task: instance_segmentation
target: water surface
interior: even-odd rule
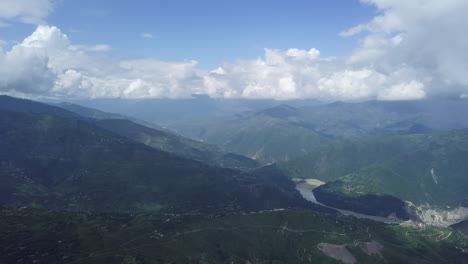
[[[316,179],[299,179],[295,178],[292,180],[296,183],[296,188],[305,199],[312,202],[338,211],[344,215],[351,215],[357,218],[363,218],[370,219],[376,221],[388,223],[401,223],[402,221],[397,219],[393,219],[376,216],[368,215],[363,214],[347,210],[340,209],[328,206],[321,203],[317,201],[312,191],[319,186],[326,183]]]

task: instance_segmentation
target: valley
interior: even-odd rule
[[[236,1],[144,0],[138,1],[0,0],[0,264],[468,264],[468,15],[468,0],[342,0]]]
[[[464,225],[468,212],[463,206],[466,199],[465,182],[467,129],[425,134],[395,135],[370,135],[357,138],[330,138],[302,151],[303,137],[286,133],[291,127],[273,119],[295,116],[296,110],[282,105],[261,112],[264,123],[252,118],[251,125],[273,130],[283,137],[280,141],[264,136],[260,130],[252,131],[266,143],[280,144],[273,148],[262,148],[263,157],[276,162],[275,153],[285,144],[300,154],[282,157],[281,161],[266,165],[264,158],[251,159],[227,148],[184,137],[170,130],[135,119],[70,104],[49,105],[37,102],[2,96],[0,100],[0,173],[3,183],[0,187],[0,242],[3,246],[0,262],[37,263],[101,263],[106,262],[135,263],[276,263],[417,263],[463,263],[468,260]]]

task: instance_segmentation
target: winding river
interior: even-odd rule
[[[351,215],[357,218],[364,218],[376,221],[387,223],[401,223],[401,221],[396,219],[392,219],[381,217],[369,215],[362,214],[351,211],[336,208],[325,205],[317,201],[313,193],[313,189],[314,189],[321,185],[326,184],[320,180],[314,179],[298,179],[296,178],[292,180],[296,183],[296,188],[305,199],[312,202],[338,211],[344,215]]]

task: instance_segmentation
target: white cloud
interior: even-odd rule
[[[134,60],[120,60],[104,52],[112,48],[107,45],[84,46],[73,45],[65,34],[55,27],[41,26],[21,43],[13,46],[9,51],[0,50],[0,92],[18,92],[56,96],[109,97],[143,98],[150,97],[187,97],[194,93],[207,94],[214,97],[243,98],[276,98],[281,99],[304,98],[315,98],[349,100],[369,99],[390,100],[413,100],[438,95],[455,95],[463,97],[468,94],[468,30],[468,16],[464,15],[468,7],[468,1],[464,0],[360,0],[366,4],[374,5],[379,13],[369,22],[360,24],[342,32],[342,36],[361,35],[359,45],[347,56],[339,58],[321,56],[320,51],[314,48],[307,50],[293,48],[287,50],[265,49],[263,56],[253,60],[245,60],[224,64],[212,71],[199,70],[195,61],[168,62],[150,58]],[[0,13],[0,18],[11,20],[11,16]]]
[[[360,45],[348,59],[348,63],[355,65],[371,65],[376,70],[393,79],[396,85],[400,84],[400,88],[410,83],[422,83],[421,92],[417,93],[420,97],[424,94],[428,96],[440,94],[462,94],[468,90],[468,54],[466,50],[468,43],[468,32],[464,29],[468,27],[468,17],[465,12],[468,8],[468,1],[462,0],[417,0],[413,1],[399,0],[362,0],[363,3],[374,5],[381,13],[369,22],[350,29],[341,35],[353,35],[361,32],[367,33]]]
[[[0,0],[0,18],[4,20],[16,20],[23,23],[34,24],[44,24],[44,18],[48,16],[53,10],[54,6],[54,1],[52,0]],[[5,26],[9,24],[0,21],[0,25]]]
[[[351,36],[356,35],[366,30],[366,25],[362,24],[360,24],[358,25],[353,27],[339,33],[339,35],[343,37],[347,37]]]
[[[226,64],[215,70],[205,77],[205,90],[209,95],[217,97],[270,98],[297,98],[301,96],[303,85],[309,80],[316,78],[313,73],[314,69],[321,61],[319,51],[314,49],[308,51],[296,49],[292,49],[284,51],[269,49],[265,49],[265,58],[251,61],[240,61],[234,64]]]
[[[154,35],[150,33],[142,33],[141,36],[143,38],[149,39],[153,39],[154,37]]]
[[[223,68],[222,67],[218,67],[217,69],[211,71],[211,73],[222,75],[226,74]]]
[[[48,66],[49,61],[47,55],[43,50],[35,48],[31,48],[20,45],[16,45],[9,52],[0,54],[0,90],[14,90],[27,93],[46,93],[49,88],[53,86],[54,74],[52,70]]]
[[[408,83],[402,83],[381,91],[378,96],[378,99],[383,100],[416,100],[425,98],[426,95],[424,89],[423,91],[424,85],[420,82],[412,81]]]
[[[105,51],[109,49],[106,45],[88,46],[71,45],[68,37],[57,28],[48,26],[38,26],[35,32],[28,37],[21,43],[13,46],[10,51],[0,53],[0,92],[5,93],[13,93],[38,94],[52,96],[99,97],[123,97],[130,98],[153,97],[186,97],[195,92],[203,92],[201,85],[203,81],[202,72],[196,69],[196,61],[172,62],[166,62],[153,59],[131,60],[116,60],[105,55],[101,56],[95,52]]]
[[[202,87],[201,85],[203,76],[205,73],[196,69],[197,61],[169,62],[153,59],[141,59],[139,60],[128,60],[120,62],[120,67],[125,70],[128,77],[134,80],[138,80],[140,79],[145,81],[145,86],[141,86],[140,89],[131,89],[132,93],[127,92],[128,95],[133,95],[128,97],[138,98],[145,97],[168,97],[172,98],[181,97],[188,97],[192,94],[202,92]]]
[[[106,44],[99,44],[97,45],[96,45],[89,47],[89,50],[92,51],[109,51],[111,50],[111,46]]]
[[[385,76],[368,69],[363,69],[355,71],[347,70],[340,72],[334,72],[331,76],[324,78],[318,79],[318,90],[322,93],[324,93],[333,98],[346,99],[353,99],[368,98],[373,96],[376,89],[382,87],[386,80]]]
[[[388,100],[392,98],[403,99],[407,95],[415,99],[414,89],[401,86],[393,79],[404,79],[408,76],[414,76],[410,69],[396,71],[389,77],[372,68],[349,66],[346,61],[333,58],[322,58],[318,49],[303,50],[299,49],[290,49],[285,51],[273,49],[265,49],[264,57],[255,60],[239,61],[233,64],[226,64],[210,72],[197,69],[197,61],[168,62],[155,59],[116,60],[99,51],[111,49],[105,45],[88,46],[72,45],[67,36],[55,27],[39,26],[34,33],[0,57],[0,90],[5,93],[17,92],[58,96],[93,97],[116,97],[133,98],[166,97],[175,98],[188,97],[192,94],[207,94],[214,97],[243,98],[267,98],[290,99],[306,97],[333,99],[352,99],[377,98]],[[379,91],[388,87],[394,87],[382,95]]]
[[[274,97],[289,98],[304,97],[345,99],[373,99],[390,100],[421,99],[428,96],[453,94],[459,95],[468,93],[468,54],[465,49],[468,45],[468,17],[465,13],[468,8],[468,0],[417,0],[413,1],[401,0],[362,0],[363,3],[374,5],[379,11],[377,16],[367,23],[360,24],[340,33],[341,37],[363,34],[358,46],[349,56],[338,59],[320,57],[318,51],[312,56],[307,55],[315,52],[295,49],[284,51],[266,49],[265,58],[254,61],[242,61],[235,64],[222,66],[225,73],[222,77],[215,75],[209,76],[219,80],[207,82],[211,86],[210,91],[218,90],[220,95],[226,92],[227,87],[232,90],[228,93],[233,96],[258,97]],[[282,78],[290,78],[296,89],[286,89],[278,83]]]
[[[367,65],[354,65],[344,60],[333,58],[321,58],[317,49],[308,50],[291,49],[286,51],[266,49],[264,57],[253,61],[240,61],[234,64],[226,64],[212,72],[204,78],[205,92],[211,96],[220,97],[265,98],[291,99],[298,98],[314,98],[347,100],[368,99],[376,98],[390,100],[390,96],[380,95],[380,91],[392,87],[396,89],[405,83],[408,77],[416,77],[410,69],[401,69],[390,74],[384,74]],[[395,100],[404,99],[405,95],[411,96],[411,99],[415,99],[415,95],[410,93],[405,90],[401,91],[392,92]]]
[[[67,36],[61,32],[58,28],[54,27],[44,26],[38,26],[34,33],[23,40],[21,44],[22,47],[35,48],[49,52],[57,52],[65,48],[69,45],[69,40]]]
[[[105,44],[98,44],[96,45],[87,46],[85,45],[72,45],[68,47],[68,49],[76,51],[85,51],[104,52],[109,51],[113,48],[109,45]]]

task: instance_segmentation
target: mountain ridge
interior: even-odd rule
[[[218,168],[199,162],[182,158],[127,139],[102,128],[80,117],[31,112],[18,112],[7,110],[0,110],[0,134],[2,138],[0,145],[0,175],[3,180],[0,197],[2,204],[13,206],[36,206],[54,209],[108,211],[202,211],[250,211],[295,206],[308,208],[331,213],[335,212],[314,205],[304,200],[292,185],[281,186],[265,177],[230,169]]]

